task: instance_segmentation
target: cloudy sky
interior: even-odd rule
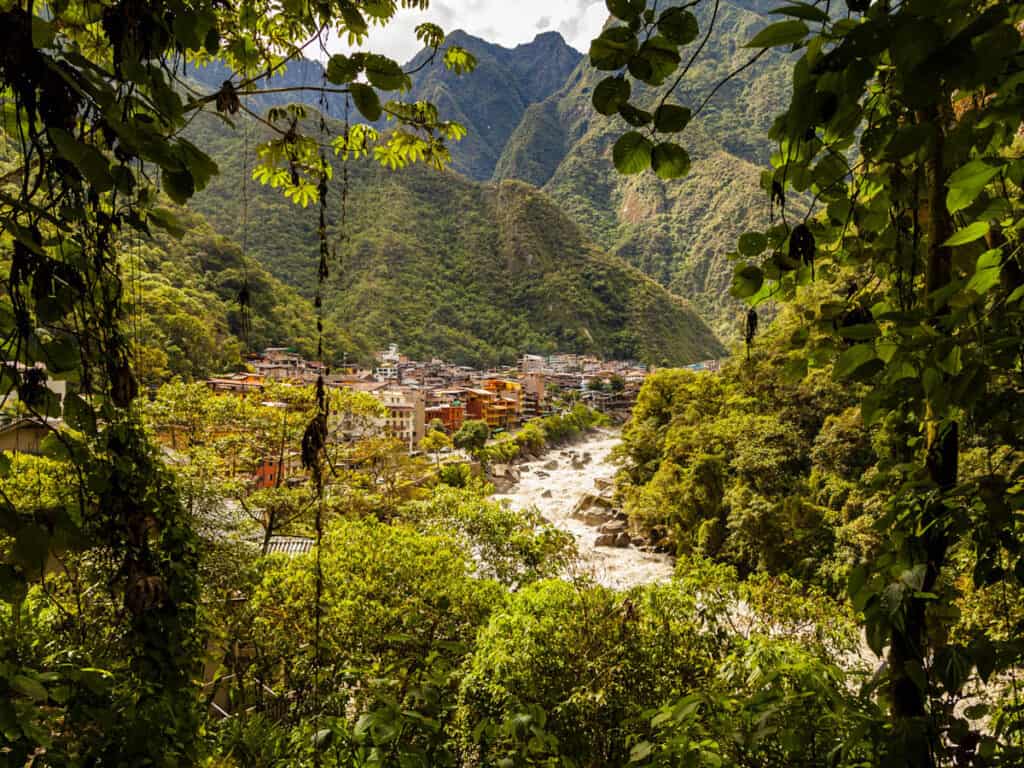
[[[474,35],[507,47],[530,41],[542,31],[559,31],[571,46],[585,53],[591,40],[599,32],[608,14],[604,0],[431,0],[429,11],[400,10],[393,22],[383,29],[373,29],[365,49],[383,53],[402,63],[408,61],[421,47],[415,38],[414,28],[424,21],[437,22],[447,33],[460,28]]]

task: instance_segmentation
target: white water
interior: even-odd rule
[[[622,589],[646,583],[668,580],[674,571],[671,560],[667,555],[642,552],[634,547],[618,548],[593,546],[598,534],[597,528],[569,516],[583,494],[599,492],[594,482],[599,478],[612,479],[617,468],[609,460],[611,450],[619,441],[618,433],[610,430],[598,430],[583,440],[561,450],[550,451],[540,460],[519,465],[520,481],[504,494],[499,494],[494,498],[508,500],[515,510],[535,507],[555,526],[570,533],[576,538],[580,557],[579,570],[606,586]],[[570,457],[573,452],[577,454],[589,453],[593,460],[581,468],[573,468]],[[558,468],[549,470],[543,467],[553,459],[558,462]],[[549,497],[544,497],[545,490],[551,492]]]

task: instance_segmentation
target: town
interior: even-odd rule
[[[454,435],[465,421],[471,419],[486,422],[492,436],[514,431],[526,421],[555,412],[558,403],[580,402],[622,419],[628,416],[643,382],[652,369],[633,361],[607,361],[596,357],[572,354],[544,356],[524,354],[517,365],[484,371],[435,359],[425,362],[410,360],[394,344],[376,354],[376,366],[373,370],[347,366],[335,372],[287,347],[273,347],[248,359],[248,371],[213,377],[206,382],[213,391],[242,393],[260,390],[268,382],[313,385],[322,374],[328,386],[369,393],[387,408],[385,431],[415,451],[431,425]],[[721,361],[710,360],[686,366],[696,371],[717,371]]]

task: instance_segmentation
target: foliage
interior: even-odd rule
[[[465,552],[477,562],[481,575],[513,588],[544,578],[553,578],[562,574],[575,557],[575,542],[571,535],[555,527],[534,510],[519,511],[487,498],[492,488],[476,483],[465,489],[439,485],[428,499],[402,509],[402,517],[429,531],[445,532],[458,538]]]
[[[332,254],[330,274],[322,296],[326,318],[334,328],[345,328],[357,348],[361,342],[378,349],[394,342],[416,359],[438,357],[479,367],[515,362],[523,351],[552,354],[559,351],[592,352],[612,359],[668,360],[680,364],[719,355],[723,349],[692,308],[622,261],[600,250],[543,193],[512,180],[496,188],[425,168],[411,168],[397,176],[363,159],[334,163],[328,195],[339,201],[347,177],[345,227],[338,219],[326,222]],[[240,136],[213,118],[198,118],[189,133],[216,157],[222,172],[192,202],[217,231],[237,243],[248,237],[248,253],[276,277],[310,299],[316,290],[317,222],[310,217],[294,216],[276,190],[264,187],[249,190],[247,219],[241,215],[246,146]],[[256,136],[267,135],[263,128],[249,127]]]
[[[791,339],[791,377],[825,373],[854,387],[863,424],[876,430],[873,490],[882,491],[875,521],[879,546],[858,556],[847,589],[864,622],[868,644],[888,664],[874,691],[886,710],[878,757],[884,765],[984,765],[1020,762],[1019,712],[992,728],[978,727],[951,706],[962,697],[973,674],[985,684],[1003,674],[1013,676],[1024,648],[1012,641],[997,646],[982,632],[959,644],[948,637],[959,619],[957,572],[967,564],[975,587],[1020,583],[1021,572],[998,567],[1024,550],[1019,522],[1019,414],[998,404],[1019,399],[1022,277],[1019,255],[1021,214],[1020,133],[1022,108],[1019,78],[1021,4],[953,0],[927,3],[853,3],[845,17],[829,12],[829,3],[801,3],[777,9],[784,18],[761,30],[748,44],[757,58],[773,46],[795,52],[791,102],[767,135],[778,147],[761,184],[779,221],[742,237],[732,293],[756,307],[768,297],[804,306],[805,329]],[[601,37],[620,36],[631,65],[638,37],[650,42],[655,21],[642,2],[618,14],[626,24],[610,28]],[[629,76],[656,86],[677,69],[674,61],[664,72],[630,66]],[[848,460],[834,461],[824,440],[818,454],[834,467],[862,462],[864,443],[858,439]],[[1001,458],[999,468],[961,461],[968,446]],[[807,215],[794,214],[792,198],[805,194],[813,196]],[[662,95],[663,104],[686,76],[688,64]],[[602,62],[600,49],[590,58],[615,70],[627,61]],[[826,283],[833,295],[823,298],[814,281]]]
[[[490,436],[490,431],[486,422],[476,419],[467,419],[453,436],[453,442],[456,448],[472,452],[479,451],[484,448]]]

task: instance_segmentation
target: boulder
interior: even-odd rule
[[[519,471],[517,467],[511,464],[495,464],[491,466],[490,473],[494,477],[508,478],[517,481],[519,478]]]
[[[596,547],[616,547],[616,534],[600,534],[596,539],[594,545]]]
[[[616,519],[605,523],[600,527],[599,532],[605,534],[617,534],[627,530],[628,524],[626,521]]]
[[[617,534],[616,533],[614,546],[618,548],[625,548],[630,546],[632,542],[631,538],[627,532],[621,532]]]
[[[552,496],[552,491],[550,490],[546,490],[541,493],[542,498],[551,498]]]
[[[557,460],[551,459],[543,465],[543,469],[548,470],[555,470],[559,468],[559,464]]]

